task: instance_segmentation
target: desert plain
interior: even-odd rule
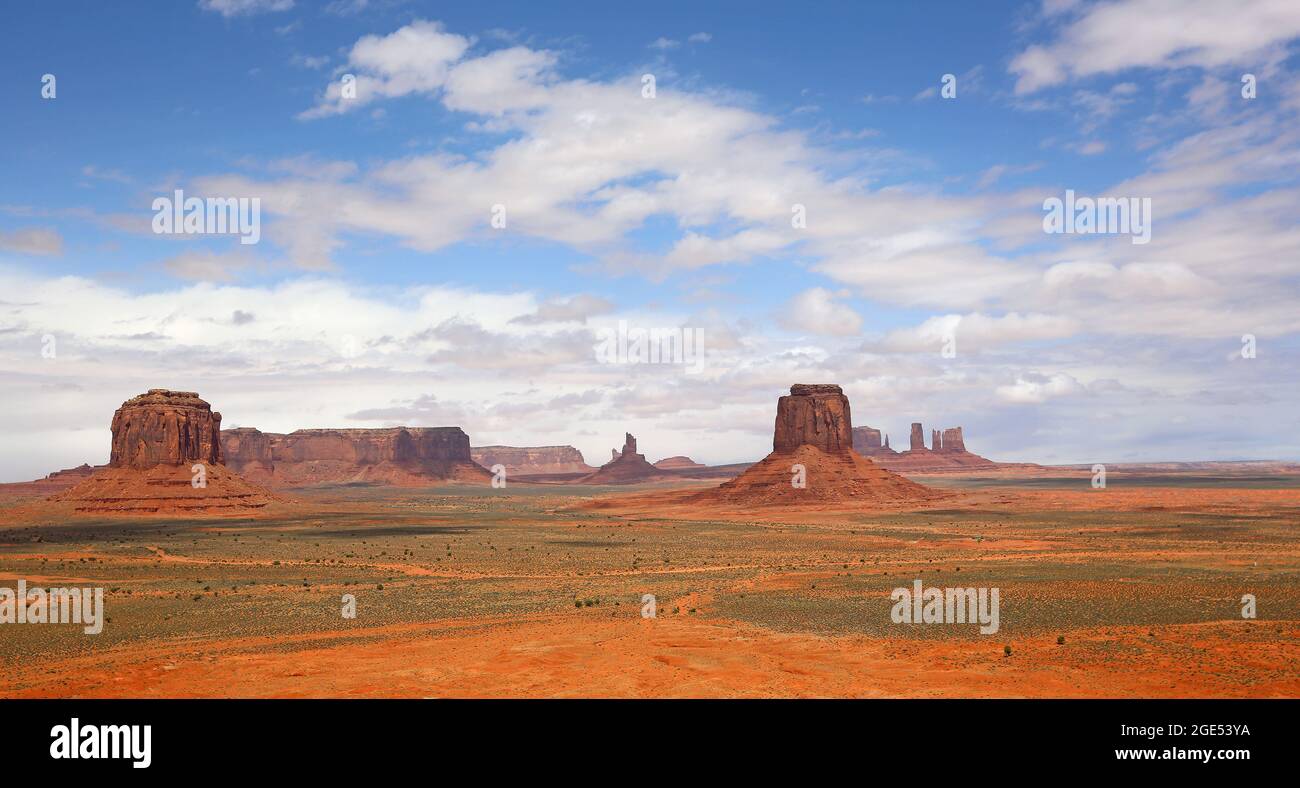
[[[724,508],[695,506],[691,496],[717,481],[661,481],[629,486],[534,484],[429,486],[320,485],[292,491],[252,516],[52,517],[21,487],[0,496],[0,585],[103,586],[106,624],[91,637],[74,625],[6,626],[0,639],[0,697],[726,697],[1300,697],[1300,475],[1289,468],[1202,469],[1113,471],[1104,489],[1093,488],[1087,470],[989,471],[911,477],[945,494],[922,505]],[[998,587],[1001,601],[999,631],[985,636],[972,625],[906,625],[892,622],[890,591],[919,579],[927,586]],[[1256,618],[1242,618],[1242,597],[1257,599]],[[355,618],[344,617],[345,594],[355,599]],[[655,596],[655,616],[646,616],[645,594]]]

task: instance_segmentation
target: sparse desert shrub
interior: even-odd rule
[[[1066,642],[1064,636],[1058,636],[1056,641],[1058,645],[1062,645]]]
[[[1004,656],[1011,656],[1012,652],[1012,649],[1010,645],[1004,645]]]

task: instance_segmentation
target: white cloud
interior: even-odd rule
[[[850,307],[835,300],[848,293],[835,293],[823,288],[812,288],[795,295],[781,311],[779,318],[782,325],[792,330],[832,336],[847,336],[859,334],[862,324],[862,317]]]
[[[1015,383],[997,387],[996,392],[998,398],[1005,402],[1016,404],[1042,404],[1052,399],[1078,393],[1083,390],[1076,378],[1064,373],[1056,373],[1051,375],[1028,374],[1016,379]]]
[[[892,331],[877,345],[880,349],[892,352],[939,352],[950,338],[955,339],[955,350],[959,353],[981,350],[1007,344],[1065,338],[1073,335],[1080,330],[1080,322],[1069,317],[1040,314],[1021,314],[1013,312],[997,317],[979,313],[940,315],[929,318],[916,327]]]
[[[1300,9],[1293,0],[1241,0],[1227,4],[1218,0],[1116,0],[1094,3],[1071,17],[1051,44],[1030,46],[1011,61],[1010,71],[1017,76],[1016,94],[1029,94],[1071,79],[1118,72],[1135,67],[1170,69],[1186,67],[1214,68],[1277,61],[1288,42],[1300,35]]]
[[[199,7],[208,11],[214,11],[228,18],[236,16],[252,15],[270,12],[277,12],[289,10],[294,6],[294,0],[199,0]]]
[[[348,65],[356,70],[356,98],[344,98],[341,79],[334,80],[326,89],[316,107],[301,114],[306,119],[345,112],[382,98],[395,98],[415,93],[431,94],[442,88],[451,64],[460,59],[472,43],[465,37],[444,32],[441,23],[418,20],[386,36],[368,35],[358,40],[349,52]]]
[[[48,228],[25,228],[9,232],[0,231],[0,251],[7,251],[22,255],[55,256],[62,254],[63,248],[63,240],[61,235],[55,230]]]

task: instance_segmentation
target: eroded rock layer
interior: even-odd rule
[[[415,428],[395,427],[374,429],[307,429],[286,434],[264,433],[253,428],[240,428],[223,432],[223,444],[230,467],[251,479],[275,487],[307,486],[319,484],[364,483],[406,486],[419,486],[444,481],[486,482],[492,475],[473,461],[468,436],[458,427]]]
[[[558,446],[528,447],[493,446],[471,447],[472,460],[487,470],[498,464],[505,467],[508,476],[516,476],[536,474],[589,473],[596,469],[585,463],[583,456],[574,446]]]
[[[216,465],[222,462],[220,435],[221,414],[212,411],[210,404],[199,398],[198,393],[153,389],[127,401],[115,412],[111,426],[113,438],[109,466],[116,468],[149,468],[159,464],[181,465],[199,462]]]
[[[775,451],[788,451],[803,445],[811,445],[830,452],[846,451],[852,449],[852,432],[849,402],[838,385],[822,385],[796,384],[790,388],[790,394],[779,398],[775,425],[773,447]]]

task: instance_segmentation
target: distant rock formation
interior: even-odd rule
[[[911,447],[908,451],[898,452],[889,449],[887,437],[884,446],[876,446],[872,436],[878,435],[880,431],[870,427],[853,427],[855,451],[892,470],[915,472],[925,472],[999,467],[998,463],[967,451],[964,441],[963,430],[961,426],[939,430],[931,430],[931,444],[929,448],[924,445],[922,423],[916,422],[911,425]]]
[[[582,454],[573,446],[514,447],[494,445],[471,448],[471,455],[474,462],[487,469],[499,464],[506,468],[507,477],[535,474],[589,473],[596,469],[586,463]]]
[[[576,480],[579,484],[629,484],[667,478],[675,478],[675,474],[655,467],[646,460],[643,454],[638,453],[636,439],[630,433],[626,433],[623,451],[616,451],[613,459],[592,473]]]
[[[210,404],[199,398],[197,393],[152,389],[145,394],[131,398],[116,411],[111,426],[113,438],[109,466],[116,468],[147,468],[162,464],[173,465],[200,462],[216,465],[222,462],[220,435],[221,414],[212,412]]]
[[[679,455],[662,459],[652,464],[657,468],[664,470],[685,470],[704,469],[708,466],[696,462],[686,456]]]
[[[865,426],[852,428],[853,442],[853,449],[862,456],[874,458],[897,454],[889,445],[889,439],[887,435],[883,436],[884,440],[882,445],[882,430],[870,427]]]
[[[110,514],[238,514],[258,510],[274,499],[264,490],[246,481],[223,465],[220,428],[221,416],[195,393],[155,389],[124,402],[112,419],[111,463],[79,483],[49,498],[52,502],[71,503],[76,511]]]
[[[240,428],[223,432],[223,444],[230,466],[249,478],[274,487],[291,487],[324,484],[362,483],[401,486],[419,486],[445,481],[487,482],[492,474],[473,461],[467,434],[458,427],[413,428],[394,427],[371,429],[305,429],[286,434],[265,433],[253,428]]]
[[[774,432],[773,451],[758,463],[719,487],[694,494],[692,501],[739,506],[860,504],[870,506],[914,503],[938,498],[941,494],[880,467],[854,451],[849,402],[838,385],[796,385],[791,387],[790,395],[779,397]],[[802,485],[798,484],[799,468],[802,468]]]
[[[11,496],[30,496],[43,498],[70,488],[92,476],[108,466],[94,466],[84,464],[74,468],[55,471],[40,479],[32,481],[0,484],[0,497]]]
[[[953,428],[947,428],[942,431],[942,451],[955,453],[966,452],[961,426]]]
[[[789,451],[804,445],[810,445],[829,452],[837,452],[851,449],[853,440],[849,402],[838,385],[823,384],[815,385],[797,384],[791,387],[789,395],[779,398],[774,436],[774,451]]]

